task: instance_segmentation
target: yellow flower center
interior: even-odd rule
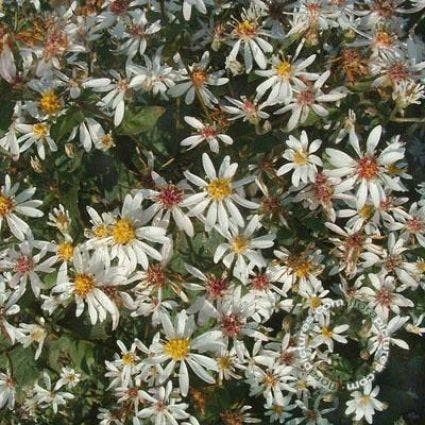
[[[365,395],[360,398],[360,404],[363,406],[365,406],[369,404],[370,402],[370,396],[366,395]]]
[[[119,219],[113,227],[111,232],[115,242],[121,245],[124,245],[134,240],[136,235],[133,223],[129,219],[123,218]]]
[[[232,187],[231,180],[226,178],[219,178],[211,181],[208,185],[207,189],[208,193],[212,199],[216,201],[220,201],[228,197],[232,194]]]
[[[333,335],[332,329],[331,329],[327,327],[322,327],[322,328],[321,332],[324,337],[331,338]]]
[[[284,78],[287,79],[289,78],[292,72],[292,64],[287,61],[283,61],[276,67],[276,71],[279,76]]]
[[[249,247],[250,243],[249,239],[246,238],[242,236],[236,236],[231,242],[231,247],[234,252],[238,254],[244,253]]]
[[[221,370],[230,370],[233,364],[232,359],[230,356],[221,356],[223,357],[219,357],[217,360],[218,365]]]
[[[205,71],[201,70],[196,70],[192,72],[191,78],[193,83],[195,87],[199,87],[203,86],[207,78],[207,75]]]
[[[70,223],[70,220],[66,213],[59,213],[55,219],[57,225],[63,229],[67,229]]]
[[[94,235],[98,238],[104,238],[110,235],[109,234],[107,227],[103,224],[100,225],[95,227],[93,230]]]
[[[387,170],[390,175],[392,175],[396,176],[402,174],[404,170],[402,170],[404,169],[399,167],[394,163],[387,166]]]
[[[190,342],[188,338],[175,338],[177,339],[172,339],[166,343],[164,349],[165,353],[169,355],[173,360],[178,361],[184,360],[187,356],[190,350]]]
[[[0,217],[3,217],[7,215],[13,208],[13,202],[11,198],[7,197],[0,192]]]
[[[60,244],[59,243],[57,250],[57,254],[61,259],[65,261],[69,261],[72,259],[74,252],[74,248],[72,244],[68,242],[64,242]]]
[[[122,356],[122,360],[123,364],[127,366],[131,366],[135,364],[136,360],[136,357],[134,353],[130,352],[127,353],[126,353]]]
[[[416,267],[419,271],[423,273],[424,271],[425,273],[425,261],[423,260],[416,262]]]
[[[115,146],[113,136],[110,134],[106,134],[102,136],[101,141],[101,142],[104,147],[109,149],[110,147]]]
[[[296,151],[293,155],[293,162],[298,166],[303,166],[307,164],[308,162],[308,157],[306,153],[306,152],[299,150],[300,151]]]
[[[49,127],[47,124],[43,123],[38,123],[33,125],[33,132],[36,136],[38,139],[42,139],[49,135]]]
[[[374,207],[371,205],[366,204],[360,209],[359,214],[362,218],[366,219],[370,218],[373,214],[374,210]]]
[[[44,92],[39,102],[39,105],[43,112],[47,114],[52,115],[57,113],[62,110],[62,103],[60,98],[55,94],[53,90],[49,90],[45,92]]]
[[[309,302],[310,306],[314,309],[317,309],[322,303],[322,301],[320,297],[316,296],[309,298]]]
[[[306,261],[302,261],[296,265],[295,269],[295,273],[298,278],[306,277],[309,275],[313,268],[311,263],[307,260]]]
[[[75,291],[79,296],[83,298],[87,296],[96,286],[96,283],[93,277],[93,276],[86,274],[77,274],[74,279],[74,283]]]
[[[238,35],[243,38],[253,38],[256,34],[257,26],[255,22],[252,22],[248,20],[245,20],[237,24],[235,31],[236,30],[237,35]]]
[[[46,335],[46,331],[41,327],[37,326],[32,330],[30,335],[32,341],[37,342],[39,343],[43,341]]]

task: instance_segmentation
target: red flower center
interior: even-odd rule
[[[183,199],[183,191],[173,184],[169,184],[169,185],[162,189],[158,195],[158,199],[165,208],[170,209],[177,205],[181,203]]]
[[[367,180],[371,180],[376,178],[378,176],[379,172],[379,165],[375,157],[371,156],[367,157],[364,157],[358,161],[357,170],[358,175],[362,178]]]
[[[30,258],[25,256],[21,256],[16,262],[15,266],[15,270],[20,273],[25,273],[30,271],[33,270],[34,266],[34,261]]]
[[[240,333],[241,327],[241,322],[239,318],[236,314],[231,314],[224,316],[221,321],[221,326],[223,331],[226,335],[230,337],[234,337],[238,335]]]

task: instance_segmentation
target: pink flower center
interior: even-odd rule
[[[155,286],[161,287],[165,285],[166,280],[166,276],[164,272],[160,266],[158,265],[153,265],[148,268],[148,269],[146,273],[146,279],[150,285]]]
[[[241,327],[241,322],[239,318],[236,314],[231,314],[224,316],[221,321],[221,326],[223,331],[226,335],[230,337],[234,337],[238,335],[240,333]]]
[[[420,233],[422,232],[424,228],[424,224],[423,221],[418,219],[419,218],[414,217],[413,219],[407,220],[406,225],[407,230],[411,233]]]
[[[270,284],[270,281],[267,275],[263,274],[262,275],[258,275],[252,278],[251,283],[251,284],[254,289],[260,290],[264,290],[268,288]]]
[[[170,184],[161,190],[158,196],[159,201],[165,208],[170,209],[177,205],[181,203],[183,199],[183,191],[173,184]]]
[[[19,272],[20,273],[26,273],[34,269],[34,261],[30,258],[25,256],[21,256],[16,262],[15,267],[15,271]]]
[[[212,127],[206,127],[201,131],[201,135],[207,139],[215,137],[217,133],[215,129]]]
[[[388,289],[387,288],[383,288],[376,293],[376,300],[378,304],[385,306],[390,306],[392,302],[393,296],[392,292]]]
[[[314,93],[311,89],[307,89],[307,90],[300,92],[297,97],[297,103],[301,105],[312,105],[315,99]]]
[[[228,288],[228,280],[224,278],[220,278],[212,277],[207,281],[207,285],[206,290],[210,298],[214,299],[218,299],[223,297]]]
[[[378,162],[375,157],[371,156],[367,157],[364,157],[358,161],[357,170],[358,175],[362,178],[367,180],[371,180],[376,178],[378,176],[379,172],[379,166]]]

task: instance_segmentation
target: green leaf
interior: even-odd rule
[[[150,130],[155,126],[157,121],[165,112],[165,108],[160,106],[150,106],[138,108],[134,111],[127,109],[125,113],[124,119],[121,125],[116,130],[117,134],[124,135],[136,135],[142,132],[146,132]]]

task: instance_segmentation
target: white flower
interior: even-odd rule
[[[315,140],[308,146],[308,138],[306,132],[302,131],[301,135],[299,140],[290,135],[286,143],[290,148],[286,149],[282,157],[291,162],[283,165],[277,170],[276,174],[280,176],[285,174],[294,169],[292,176],[292,184],[295,186],[299,186],[300,182],[307,183],[308,181],[313,182],[317,173],[317,166],[322,166],[322,161],[318,156],[313,154],[320,148],[322,141],[318,139]]]
[[[330,325],[330,316],[319,315],[319,324],[314,326],[313,330],[316,334],[313,338],[312,347],[319,347],[322,343],[326,345],[330,352],[334,352],[334,341],[345,344],[347,343],[347,339],[344,335],[340,335],[344,332],[349,328],[349,324],[339,325],[332,328]]]
[[[47,223],[47,225],[55,227],[63,234],[68,234],[71,224],[71,220],[68,209],[67,211],[61,203],[58,207],[54,207],[52,212],[50,212],[48,216],[49,220]]]
[[[20,323],[20,331],[22,332],[22,336],[19,337],[18,340],[23,346],[24,348],[29,347],[33,342],[38,344],[34,359],[37,360],[41,353],[47,333],[46,329],[40,325],[34,324],[30,324]]]
[[[110,133],[106,133],[100,123],[92,118],[88,117],[78,126],[80,127],[75,127],[74,132],[76,133],[78,128],[79,134],[79,139],[85,150],[87,152],[91,151],[93,144],[98,150],[106,151],[112,147],[115,146],[113,137]],[[71,139],[75,136],[72,133],[69,139]]]
[[[168,90],[168,94],[173,97],[179,97],[186,93],[185,100],[185,104],[192,104],[195,98],[197,92],[205,104],[212,108],[214,103],[218,103],[217,99],[208,88],[208,85],[216,86],[220,86],[225,84],[229,81],[227,77],[222,77],[225,71],[209,72],[208,67],[209,61],[210,59],[208,50],[203,54],[200,62],[194,64],[186,69],[179,54],[176,55],[174,59],[180,66],[180,81]]]
[[[224,97],[233,105],[224,105],[220,107],[229,114],[234,115],[228,119],[233,120],[241,119],[245,122],[246,120],[252,124],[257,124],[260,119],[265,119],[269,118],[269,114],[262,110],[269,105],[266,102],[258,103],[257,100],[250,100],[245,96],[241,96],[241,101],[228,96]]]
[[[141,192],[145,198],[155,202],[143,212],[147,217],[152,216],[152,223],[167,230],[171,216],[178,228],[186,233],[191,238],[194,234],[193,226],[190,219],[182,209],[182,204],[187,197],[185,191],[190,187],[182,182],[175,184],[169,183],[157,173],[152,171],[151,175],[155,185],[154,189],[141,189]]]
[[[137,53],[144,55],[147,45],[147,40],[151,35],[156,33],[161,30],[161,21],[159,20],[152,23],[148,22],[145,11],[141,9],[136,9],[128,11],[128,14],[131,20],[127,25],[129,26],[122,35],[123,42],[117,50],[127,55],[128,60],[132,60]]]
[[[228,56],[228,60],[235,60],[242,47],[243,51],[243,56],[247,74],[252,70],[254,60],[261,69],[267,68],[267,60],[264,53],[271,53],[273,50],[273,46],[262,37],[270,37],[267,31],[263,30],[258,22],[259,17],[258,12],[254,7],[248,10],[245,10],[241,15],[242,20],[234,22],[234,27],[231,35],[233,39],[236,39],[231,51]]]
[[[222,260],[225,266],[230,269],[234,262],[233,274],[244,282],[248,280],[248,275],[254,267],[264,268],[267,264],[260,250],[269,248],[273,246],[276,234],[268,234],[257,237],[253,237],[254,232],[261,227],[260,220],[258,215],[254,215],[249,222],[244,230],[232,227],[229,234],[227,231],[225,235],[228,240],[227,242],[219,244],[216,249],[214,256],[214,262],[217,263]]]
[[[12,377],[9,372],[5,373],[0,372],[0,409],[6,407],[11,411],[14,407],[15,403],[16,383]]]
[[[9,175],[5,175],[5,185],[0,187],[0,230],[4,219],[6,221],[12,234],[20,240],[24,240],[26,235],[31,235],[31,228],[16,214],[32,217],[42,217],[43,213],[37,209],[42,203],[42,201],[29,199],[34,195],[36,188],[27,189],[16,196],[19,187],[19,183],[12,185],[11,180]]]
[[[351,395],[352,399],[346,402],[347,407],[345,413],[348,415],[354,414],[356,422],[362,420],[364,417],[367,423],[372,424],[373,422],[373,415],[375,414],[375,410],[380,411],[384,410],[385,404],[376,399],[379,392],[379,387],[375,387],[372,391],[372,387],[371,383],[368,383],[363,387],[362,392],[358,391],[354,391]]]
[[[189,377],[187,363],[192,371],[202,380],[210,384],[215,384],[215,379],[206,371],[218,371],[218,369],[216,361],[204,355],[194,353],[193,351],[198,351],[202,352],[219,350],[224,344],[220,341],[221,332],[216,331],[208,331],[192,339],[192,335],[196,328],[193,316],[188,316],[185,310],[177,314],[174,325],[171,321],[168,315],[162,316],[162,326],[166,341],[160,341],[153,344],[151,348],[154,354],[151,362],[158,363],[168,362],[164,370],[164,374],[161,378],[162,382],[166,381],[179,363],[179,370],[178,374],[180,390],[183,396],[188,395],[189,385]]]
[[[146,270],[149,265],[148,256],[159,261],[163,258],[157,250],[144,241],[163,244],[169,239],[165,235],[165,229],[162,227],[144,225],[152,218],[150,214],[146,214],[141,205],[143,198],[142,192],[138,192],[134,197],[127,195],[124,200],[120,215],[110,226],[108,236],[99,242],[110,246],[111,259],[118,258],[119,264],[129,268],[130,271],[134,271],[139,263]]]
[[[233,139],[229,136],[223,133],[220,133],[217,129],[215,124],[210,125],[204,124],[196,118],[187,116],[183,119],[198,132],[198,134],[190,136],[182,140],[180,143],[183,146],[188,146],[188,150],[195,148],[197,146],[204,141],[207,142],[212,152],[217,153],[219,152],[219,141],[227,145],[233,144]]]
[[[302,124],[306,121],[311,111],[315,112],[319,117],[325,117],[330,113],[321,103],[336,102],[347,96],[343,88],[335,88],[326,94],[322,91],[322,87],[330,75],[330,71],[326,71],[312,84],[309,82],[295,82],[293,89],[295,95],[289,104],[275,111],[275,114],[283,114],[291,110],[291,115],[288,121],[287,127],[288,131],[293,130],[297,125]]]
[[[6,251],[4,258],[0,259],[0,267],[9,270],[13,273],[12,277],[8,280],[9,285],[13,288],[19,285],[19,290],[22,294],[25,291],[28,281],[30,281],[31,287],[36,297],[40,296],[40,291],[44,286],[44,285],[38,274],[52,273],[55,270],[51,267],[56,260],[51,258],[41,261],[46,253],[46,249],[41,249],[37,254],[33,254],[33,249],[37,242],[29,240],[19,243],[19,250],[10,249]]]
[[[34,389],[34,396],[35,400],[40,407],[45,409],[51,407],[53,408],[54,413],[58,413],[58,407],[66,404],[68,400],[72,400],[74,397],[74,395],[68,392],[58,391],[58,389],[52,389],[52,385],[51,380],[49,375],[45,372],[43,375],[43,381],[45,388],[41,387],[38,383],[35,384]]]
[[[69,367],[63,367],[60,373],[60,379],[56,382],[55,386],[55,390],[59,389],[60,388],[65,385],[69,388],[73,388],[79,383],[81,378],[81,374],[76,372],[75,370]]]
[[[266,102],[270,104],[276,103],[289,102],[293,96],[293,84],[297,83],[302,86],[302,81],[318,79],[318,74],[306,72],[305,69],[314,62],[316,55],[312,55],[305,59],[301,60],[296,60],[302,46],[302,43],[297,49],[296,55],[292,58],[282,59],[276,56],[272,56],[272,68],[269,70],[259,70],[255,73],[264,77],[268,77],[267,80],[258,85],[256,89],[257,97],[260,98],[264,96],[267,90],[271,89]]]
[[[366,204],[369,196],[374,206],[379,208],[381,201],[386,200],[386,194],[385,189],[400,191],[405,191],[404,187],[399,183],[398,179],[391,176],[387,168],[405,157],[403,144],[396,138],[377,156],[376,149],[382,133],[382,126],[377,126],[369,134],[366,145],[366,153],[361,151],[358,143],[354,143],[354,148],[360,159],[352,159],[347,153],[331,148],[326,149],[330,164],[335,168],[331,170],[326,170],[325,173],[330,176],[343,177],[347,177],[338,185],[348,191],[357,185],[357,207],[360,208]]]
[[[195,205],[188,210],[189,215],[199,217],[208,208],[205,227],[207,231],[212,229],[217,223],[223,232],[227,232],[229,226],[229,222],[232,221],[238,225],[243,226],[245,222],[236,204],[253,209],[258,207],[258,204],[247,200],[243,197],[242,187],[254,179],[251,177],[247,177],[240,180],[232,181],[238,167],[238,163],[230,163],[230,157],[226,156],[223,160],[217,174],[209,155],[203,152],[202,159],[204,169],[207,176],[208,182],[186,170],[184,174],[188,181],[202,189],[202,192],[189,196],[184,203],[184,205]]]
[[[52,293],[64,293],[69,297],[73,295],[76,303],[76,316],[79,317],[83,312],[86,304],[87,304],[89,316],[92,324],[96,324],[99,319],[100,323],[106,319],[106,313],[110,313],[112,320],[112,328],[116,329],[119,319],[119,311],[117,306],[111,299],[109,293],[114,290],[116,286],[127,284],[127,276],[128,270],[124,267],[111,267],[103,261],[103,259],[96,251],[90,256],[87,252],[77,248],[74,254],[73,260],[72,277],[69,278],[65,273],[59,272],[56,285],[52,288]]]
[[[20,307],[17,303],[18,299],[22,296],[22,292],[16,290],[12,292],[6,288],[5,280],[0,276],[0,324],[1,333],[4,337],[8,337],[13,345],[18,338],[22,335],[19,329],[12,325],[7,321],[8,317],[16,315],[20,312]]]
[[[187,403],[179,403],[173,392],[172,382],[168,381],[165,387],[151,389],[149,394],[145,391],[140,391],[144,402],[149,405],[141,409],[137,414],[137,416],[133,422],[133,425],[141,425],[145,423],[144,419],[150,419],[150,423],[158,425],[178,425],[181,420],[189,419],[190,415],[186,411],[189,406]],[[137,419],[139,418],[143,419],[142,422]]]
[[[54,141],[50,136],[50,128],[49,124],[42,122],[31,125],[30,124],[16,123],[16,128],[19,132],[24,134],[18,138],[18,143],[24,143],[20,147],[20,151],[23,152],[30,148],[34,144],[36,145],[38,154],[41,159],[44,160],[46,156],[45,149],[45,144],[47,144],[50,150],[53,152],[57,151],[57,147]]]

